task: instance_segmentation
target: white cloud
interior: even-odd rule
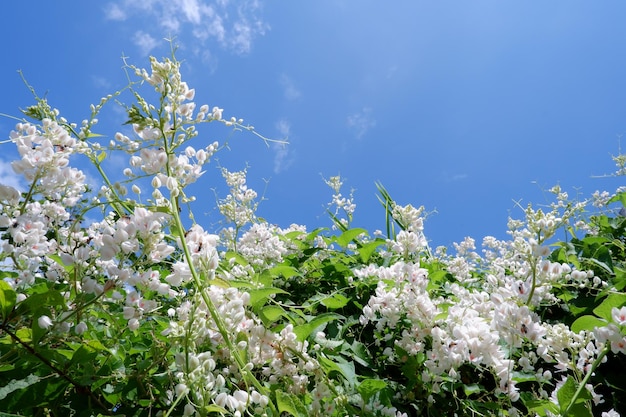
[[[283,143],[272,143],[272,149],[274,152],[274,173],[277,174],[289,168],[296,158],[293,151],[289,144]],[[289,121],[282,119],[277,122],[275,126],[283,140],[287,140],[291,132],[291,127]]]
[[[283,89],[284,95],[287,100],[295,100],[301,97],[301,92],[297,88],[291,78],[285,74],[281,74],[279,81]]]
[[[201,19],[200,6],[197,0],[182,0],[181,5],[182,10],[188,20],[192,23],[196,25],[200,23]]]
[[[291,130],[291,126],[289,122],[284,119],[282,119],[277,122],[276,122],[275,126],[279,133],[282,137],[287,138],[290,134]]]
[[[259,16],[262,7],[260,2],[255,0],[245,0],[234,2],[219,0],[215,1],[199,0],[120,0],[110,4],[105,10],[105,17],[110,20],[129,20],[133,17],[144,17],[154,21],[162,30],[153,29],[149,35],[158,39],[168,36],[177,35],[178,41],[182,43],[181,35],[190,34],[197,41],[203,43],[211,40],[215,41],[225,48],[240,54],[248,53],[251,49],[254,39],[265,34],[269,27]]]
[[[92,77],[91,75],[92,82],[95,87],[99,89],[106,90],[111,90],[112,86],[108,79],[104,77],[100,77],[93,75]]]
[[[361,110],[361,111],[348,116],[347,120],[347,124],[351,129],[355,131],[357,139],[361,139],[367,132],[368,130],[376,125],[376,121],[372,118],[372,109],[367,107]]]
[[[158,46],[157,40],[147,33],[142,31],[137,31],[133,37],[133,41],[137,47],[138,46],[140,50],[142,55],[148,55],[152,50]]]
[[[22,190],[20,182],[21,177],[17,176],[13,170],[10,162],[0,161],[0,184],[14,187],[18,190]]]
[[[109,4],[104,10],[105,14],[105,18],[109,20],[122,21],[126,20],[127,16],[125,12],[121,9],[119,5],[115,4]]]
[[[443,173],[443,178],[445,182],[455,182],[464,180],[468,178],[468,174],[466,173],[459,173],[450,175],[447,171]]]

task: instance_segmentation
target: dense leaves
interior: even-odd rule
[[[0,408],[11,415],[38,416],[156,415],[375,416],[547,416],[556,415],[613,417],[626,411],[626,383],[622,377],[626,364],[626,218],[611,211],[612,206],[626,205],[626,194],[618,193],[595,205],[602,210],[589,215],[586,202],[572,201],[556,186],[554,203],[547,209],[524,208],[522,220],[509,220],[509,241],[485,238],[480,252],[470,237],[450,248],[430,248],[424,231],[425,209],[399,205],[379,183],[383,234],[352,226],[354,199],[341,194],[342,181],[338,176],[325,180],[334,193],[328,207],[329,227],[312,230],[296,225],[283,229],[255,216],[258,195],[246,185],[246,173],[220,169],[230,193],[216,202],[224,224],[211,234],[193,220],[193,184],[204,175],[213,155],[223,148],[216,142],[206,143],[198,134],[199,125],[214,122],[253,132],[238,118],[223,119],[221,108],[194,105],[194,91],[181,78],[179,61],[151,59],[149,70],[128,66],[129,77],[138,77],[124,91],[129,94],[128,121],[111,139],[94,132],[98,113],[113,97],[122,102],[122,91],[104,98],[80,126],[68,122],[38,96],[4,146],[16,146],[21,157],[12,164],[26,191],[0,184],[1,279],[0,284]],[[82,157],[101,181],[92,192],[82,171],[72,165]],[[130,164],[120,174],[109,162],[121,154]],[[560,229],[569,232],[566,242],[554,239]]]

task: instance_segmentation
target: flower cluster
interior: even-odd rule
[[[182,80],[179,61],[151,59],[149,69],[130,68],[139,81],[128,86],[136,103],[126,107],[129,129],[115,134],[105,146],[92,131],[99,111],[113,96],[104,97],[81,127],[68,123],[43,100],[27,112],[37,123],[20,122],[9,136],[20,156],[11,166],[26,186],[24,192],[0,184],[0,277],[0,357],[13,360],[0,373],[0,405],[4,411],[37,414],[78,409],[89,402],[93,413],[139,415],[325,416],[496,415],[506,416],[597,415],[616,417],[622,403],[607,394],[619,380],[609,379],[611,361],[626,353],[626,263],[624,215],[609,219],[606,206],[626,197],[597,192],[590,203],[602,210],[602,216],[584,217],[587,202],[573,202],[558,186],[551,189],[556,201],[545,209],[524,208],[524,220],[509,220],[509,240],[485,237],[480,251],[472,237],[454,245],[454,254],[440,247],[433,256],[424,232],[425,208],[396,204],[383,187],[378,185],[387,220],[387,237],[351,227],[355,206],[353,196],[344,197],[339,175],[326,180],[334,193],[327,210],[335,227],[310,231],[300,224],[282,228],[257,217],[258,193],[247,184],[247,171],[220,170],[230,192],[216,203],[225,227],[209,231],[197,223],[191,210],[194,199],[189,186],[201,178],[220,144],[199,144],[198,124],[212,122],[249,130],[236,117],[224,121],[222,108],[194,104],[195,91]],[[82,171],[72,166],[77,155],[90,162],[102,181],[91,194]],[[117,183],[108,179],[106,159],[118,152],[130,163]],[[141,85],[149,86],[159,105],[152,104],[138,92]],[[148,188],[151,197],[146,201],[129,197],[128,186],[137,197]],[[562,243],[555,236],[566,227],[572,238]]]

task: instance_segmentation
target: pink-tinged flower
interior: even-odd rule
[[[619,353],[626,354],[626,337],[623,338],[619,340],[617,340],[611,341],[611,349],[613,353]]]
[[[614,322],[621,326],[622,325],[626,325],[626,306],[623,307],[619,309],[618,310],[615,306],[612,310],[612,318]]]
[[[43,316],[39,317],[38,322],[39,327],[46,330],[52,327],[53,323],[51,319],[46,315],[41,315]]]

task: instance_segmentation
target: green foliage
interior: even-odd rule
[[[307,231],[305,227],[278,228],[255,216],[256,194],[246,186],[245,172],[221,171],[232,193],[217,203],[226,224],[213,235],[194,222],[189,184],[197,180],[202,167],[220,148],[216,143],[196,150],[199,124],[217,121],[235,129],[253,131],[235,118],[224,120],[221,109],[190,106],[193,93],[180,78],[179,61],[151,59],[151,71],[127,68],[141,80],[127,86],[133,103],[126,106],[128,128],[106,143],[91,130],[103,105],[121,92],[104,99],[80,128],[66,121],[42,99],[23,113],[38,123],[18,125],[12,137],[25,154],[40,152],[31,164],[20,168],[30,182],[28,191],[22,193],[0,186],[0,232],[4,243],[0,271],[0,407],[7,415],[60,416],[68,415],[183,416],[193,415],[396,416],[554,415],[587,416],[625,409],[623,369],[626,340],[626,217],[584,213],[584,204],[570,201],[556,188],[557,202],[545,210],[524,209],[525,221],[510,221],[511,241],[486,240],[480,256],[471,239],[456,245],[454,254],[430,248],[424,234],[424,209],[399,205],[381,184],[377,183],[387,237],[382,238],[352,224],[353,200],[340,194],[341,178],[333,177],[326,182],[335,192],[328,210],[331,227]],[[63,171],[75,153],[85,154],[101,178],[101,192],[90,196],[77,171]],[[117,152],[131,157],[132,165],[118,184],[107,176],[107,158]],[[153,190],[144,203],[127,197],[127,187]],[[154,88],[158,102],[152,105],[140,92],[142,84]],[[559,228],[569,231],[567,241],[553,241]],[[626,206],[626,192],[607,200]],[[64,175],[77,180],[63,183]]]

